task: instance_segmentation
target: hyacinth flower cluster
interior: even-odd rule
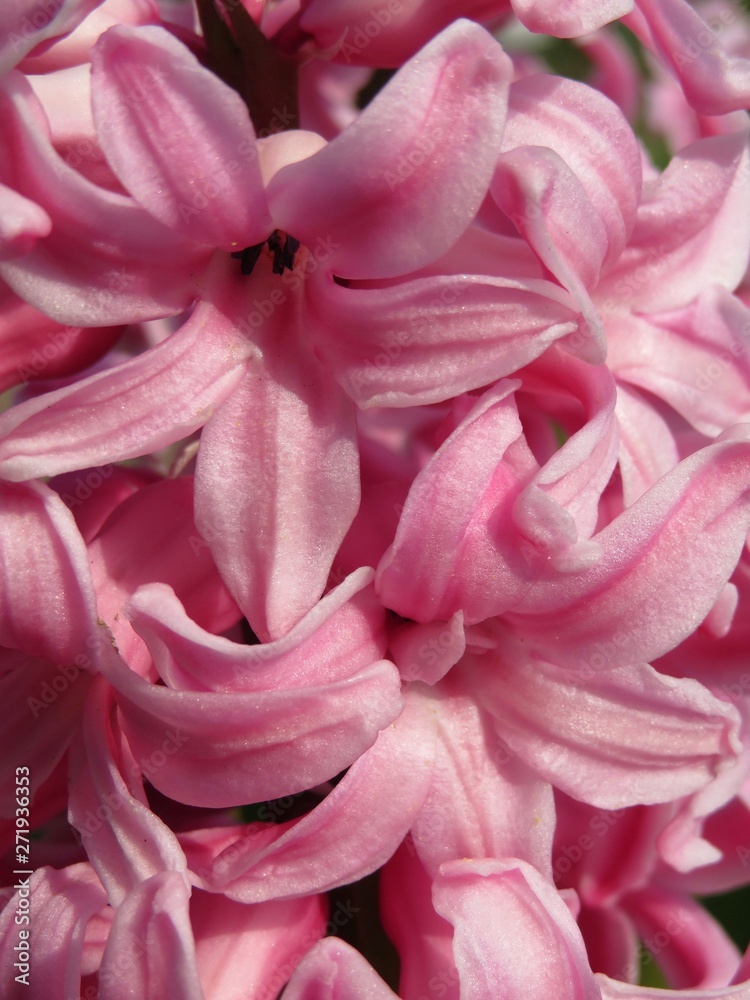
[[[11,0],[0,13],[0,673],[3,714],[1,996],[53,1000],[692,1000],[750,1000],[750,957],[698,899],[750,886],[750,11],[740,0],[471,0]],[[564,54],[577,78],[556,73]]]

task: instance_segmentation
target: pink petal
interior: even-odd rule
[[[12,165],[12,176],[2,178],[21,195],[40,206],[52,219],[52,232],[23,257],[0,265],[2,276],[17,294],[59,322],[86,325],[110,325],[181,313],[195,296],[195,278],[207,264],[209,249],[182,238],[166,229],[130,199],[94,185],[58,158],[39,123],[44,114],[24,78],[14,73],[4,79],[0,88],[0,106],[9,126],[4,136],[3,151]]]
[[[55,0],[42,6],[38,0],[9,0],[3,12],[4,21],[0,49],[0,74],[5,74],[44,41],[62,36],[72,31],[89,13],[101,4],[102,0]]]
[[[577,918],[577,922],[585,940],[591,968],[604,972],[631,982],[638,978],[640,967],[641,943],[631,920],[618,908],[584,907]]]
[[[260,342],[260,357],[250,365],[245,379],[203,431],[196,472],[196,522],[229,586],[257,635],[263,640],[283,636],[315,603],[324,591],[333,560],[359,506],[359,480],[354,407],[311,353],[302,332],[297,330],[296,301],[279,287],[253,279],[243,279],[243,309],[237,311],[237,320],[248,313],[251,292],[258,298],[268,291],[272,314],[255,339]]]
[[[136,623],[139,633],[146,637],[159,675],[172,688],[191,691],[240,692],[291,689],[326,683],[351,676],[352,672],[380,659],[385,651],[384,613],[372,590],[372,570],[360,569],[319,601],[311,611],[282,638],[266,644],[242,645],[207,632],[188,616],[183,606],[169,587],[161,585],[142,587],[130,604],[137,613]]]
[[[359,112],[356,103],[357,94],[370,78],[371,71],[364,67],[341,65],[321,59],[312,59],[300,66],[300,84],[299,88],[300,118],[303,127],[330,141],[355,120]]]
[[[289,19],[296,31],[282,28],[274,37],[275,43],[283,45],[290,36],[295,44],[305,44],[311,37],[317,54],[349,66],[368,66],[399,67],[459,15],[483,23],[490,21],[497,16],[498,0],[465,0],[434,3],[430,0],[399,0],[398,6],[393,2],[388,6],[375,8],[369,0],[302,0],[298,25]]]
[[[599,991],[589,966],[580,933],[565,903],[556,891],[533,867],[521,860],[456,861],[442,867],[433,891],[436,910],[454,925],[454,953],[462,983],[461,1000],[491,1000],[498,997],[510,1000],[599,1000]]]
[[[107,159],[125,188],[161,223],[191,239],[227,250],[239,250],[264,240],[273,228],[263,192],[254,131],[245,105],[238,94],[207,69],[172,35],[161,27],[120,27],[106,31],[92,51],[92,102],[95,124]]]
[[[176,872],[162,872],[154,875],[134,887],[117,908],[104,952],[99,977],[99,995],[102,1000],[129,1000],[134,994],[143,1000],[161,1000],[168,996],[178,1000],[206,1000],[197,969],[194,939],[189,916],[190,889],[184,877]],[[127,975],[123,975],[123,967],[127,969]]]
[[[503,128],[512,67],[509,59],[487,32],[469,21],[458,21],[441,33],[401,70],[348,129],[313,157],[280,170],[269,185],[268,196],[275,223],[311,247],[318,236],[326,236],[335,246],[327,267],[347,278],[384,278],[411,272],[439,257],[456,241],[478,210],[489,184]]]
[[[96,665],[82,652],[87,648],[94,654],[101,640],[107,642],[97,624],[97,610],[86,549],[70,512],[57,494],[41,483],[20,484],[0,483],[0,564],[3,570],[0,591],[0,644],[59,663],[72,664],[94,671]]]
[[[514,12],[519,19],[529,30],[562,38],[576,37],[590,33],[630,12],[633,7],[633,0],[609,0],[593,5],[585,0],[573,0],[562,5],[551,0],[513,0],[512,4]]]
[[[4,995],[9,1000],[20,1000],[25,996],[42,995],[49,1000],[61,1000],[80,995],[81,979],[81,962],[87,921],[106,904],[106,896],[91,866],[82,863],[58,871],[52,868],[40,868],[31,876],[25,894],[19,892],[10,900],[0,916],[0,978],[4,985]],[[20,931],[27,931],[30,957],[26,983],[15,980],[24,971],[14,966],[19,960]],[[16,915],[24,912],[31,917],[27,925],[17,922]],[[26,902],[29,909],[21,911],[22,902]],[[17,876],[23,882],[27,881],[25,876]]]
[[[478,707],[454,672],[440,684],[442,697],[432,705],[437,715],[438,733],[435,761],[429,793],[413,824],[411,835],[415,849],[430,874],[435,876],[441,864],[462,858],[523,857],[550,878],[552,836],[555,824],[555,812],[551,786],[541,780],[510,754],[493,732],[491,718]]]
[[[676,806],[673,816],[660,833],[657,842],[658,852],[669,868],[682,873],[692,873],[695,868],[703,868],[709,879],[711,875],[707,868],[720,860],[722,851],[713,838],[705,828],[707,820],[721,811],[724,807],[738,796],[742,796],[743,785],[746,785],[750,761],[750,747],[745,743],[741,753],[731,765],[722,770],[712,782]],[[731,689],[719,688],[720,696],[732,698]],[[740,710],[744,716],[744,706],[740,703]],[[723,838],[719,837],[717,842],[720,846]]]
[[[134,25],[159,23],[159,9],[155,0],[104,0],[103,4],[86,17],[70,35],[55,41],[54,45],[27,57],[19,67],[24,73],[36,75],[38,79],[43,75],[53,76],[52,72],[74,67],[84,66],[89,70],[89,51],[104,31],[115,24],[127,24]],[[170,7],[168,16],[173,24],[178,23],[179,13]],[[193,28],[192,15],[185,27]]]
[[[605,913],[616,914],[622,898],[636,887],[652,881],[658,860],[654,842],[673,812],[672,803],[661,806],[640,806],[610,810],[597,809],[558,792],[555,797],[558,821],[555,829],[554,862],[553,866],[556,882],[573,887],[581,896],[584,909],[589,908],[592,921]],[[620,932],[629,940],[633,934],[630,922],[615,919],[606,936]]]
[[[30,792],[36,808],[39,801],[39,790],[63,758],[80,724],[83,706],[91,679],[91,674],[78,663],[86,664],[88,658],[84,652],[77,653],[78,662],[64,663],[12,654],[3,649],[0,653],[0,702],[5,706],[3,728],[6,749],[4,753],[5,772],[0,782],[0,813],[11,816],[15,807],[15,778],[18,768],[30,770],[33,782]]]
[[[398,1000],[397,995],[393,993],[361,955],[349,945],[334,936],[320,942],[313,947],[297,968],[284,992],[284,1000]]]
[[[560,665],[575,668],[591,663],[595,669],[654,659],[673,648],[703,621],[732,573],[744,544],[750,522],[750,431],[743,425],[681,462],[640,499],[595,536],[603,554],[598,564],[562,575],[547,568],[505,619],[531,644]]]
[[[389,639],[389,652],[405,683],[417,680],[430,685],[437,684],[462,657],[466,647],[463,612],[458,611],[446,622],[430,622],[425,624],[404,620],[396,622],[390,630]]]
[[[27,78],[48,119],[52,146],[63,160],[83,177],[105,189],[123,195],[128,194],[113,172],[101,148],[91,109],[91,68],[87,51],[97,40],[99,34],[93,34],[84,50],[85,62],[62,70],[31,75]],[[113,0],[106,0],[101,13],[105,13]],[[145,90],[141,88],[134,92],[140,100]],[[114,123],[110,121],[105,128],[111,129]]]
[[[0,261],[10,260],[28,253],[33,247],[38,239],[48,236],[52,227],[52,222],[47,213],[38,205],[2,184],[0,185]]]
[[[537,464],[525,444],[513,394],[519,383],[504,380],[484,394],[414,482],[403,511],[394,543],[381,560],[376,581],[382,603],[406,617],[425,622],[447,619],[460,609],[469,625],[511,608],[535,580],[546,557],[523,547],[512,522],[513,504]]]
[[[179,331],[142,355],[9,409],[0,418],[0,474],[9,479],[25,479],[140,456],[179,440],[203,425],[240,382],[251,347],[232,322],[220,311],[221,295],[212,284],[190,318]],[[97,412],[97,423],[91,421],[92,408]]]
[[[735,986],[707,989],[671,990],[635,986],[612,979],[602,975],[597,975],[596,980],[601,990],[601,1000],[750,1000],[750,983],[745,983]]]
[[[590,365],[552,346],[545,354],[520,374],[524,389],[532,393],[568,395],[583,408],[584,425],[569,437],[534,476],[515,501],[514,520],[522,535],[538,549],[550,551],[556,559],[564,560],[566,569],[572,568],[575,560],[592,558],[585,541],[594,534],[600,514],[600,502],[617,460],[619,439],[618,426],[615,420],[616,386],[608,367]],[[585,543],[576,547],[579,540]]]
[[[144,486],[154,481],[153,475],[146,469],[139,470],[132,467],[117,467],[110,464],[79,472],[64,473],[51,479],[48,484],[58,493],[65,504],[72,512],[81,535],[88,544],[94,539],[112,512],[126,499]]]
[[[518,147],[549,147],[565,162],[582,186],[606,234],[603,263],[606,268],[619,258],[632,231],[641,194],[641,155],[637,140],[619,108],[597,91],[579,82],[542,74],[536,74],[515,82],[511,88],[508,120],[503,138],[503,150],[512,150]],[[571,216],[577,211],[572,205],[568,210]],[[602,250],[600,244],[596,256],[597,261]]]
[[[750,309],[724,289],[718,287],[704,290],[692,304],[683,310],[649,316],[647,320],[634,320],[613,339],[608,364],[619,377],[648,391],[668,403],[701,433],[713,437],[735,424],[750,419],[750,366],[747,355],[750,330]]]
[[[323,936],[326,930],[326,899],[319,895],[291,901],[274,901],[254,906],[238,903],[221,895],[194,890],[190,901],[190,914],[199,976],[208,996],[229,1000],[267,1000],[276,983],[281,987],[310,944]]]
[[[692,302],[699,290],[716,283],[732,291],[743,278],[750,254],[750,157],[747,131],[702,139],[684,149],[674,157],[659,179],[646,189],[629,246],[617,264],[601,282],[597,294],[597,301],[604,312],[627,306],[643,312],[674,309]]]
[[[207,546],[199,536],[193,520],[193,477],[183,476],[146,485],[119,504],[107,520],[89,548],[89,556],[98,598],[99,616],[108,625],[122,655],[133,669],[141,669],[136,665],[139,654],[145,657],[144,670],[150,666],[150,657],[144,643],[133,633],[124,608],[136,590],[144,584],[161,583],[175,588],[188,613],[202,626],[221,633],[242,618],[219,575]],[[133,560],[133,551],[139,552],[139,559]],[[168,530],[164,524],[168,516]]]
[[[577,331],[578,324],[575,303],[563,290],[549,282],[533,279],[522,281],[459,275],[421,278],[386,288],[347,288],[331,281],[311,279],[308,285],[312,330],[317,351],[339,382],[360,407],[384,406],[399,407],[438,402],[512,374],[542,353],[550,344]]]
[[[588,84],[614,102],[622,111],[629,121],[635,121],[639,112],[642,86],[639,67],[632,49],[621,34],[613,32],[600,32],[579,42],[583,52],[593,65],[591,74],[587,78]]]
[[[384,928],[398,950],[400,961],[399,996],[406,1000],[416,1000],[425,995],[436,994],[443,1000],[459,1000],[459,976],[453,957],[453,927],[435,911],[432,900],[432,879],[427,873],[417,855],[411,837],[407,839],[380,872],[380,910]]]
[[[179,735],[179,749],[148,779],[164,794],[191,805],[222,807],[262,801],[304,790],[334,776],[373,744],[379,731],[397,716],[402,708],[398,670],[389,662],[380,660],[352,666],[350,675],[320,684],[278,690],[217,692],[186,691],[149,683],[115,659],[104,667],[108,678],[117,690],[124,730],[136,756],[147,759],[159,751],[167,733]],[[136,604],[133,609],[134,625],[138,626]]]
[[[617,386],[616,416],[620,432],[619,463],[623,486],[623,498],[625,507],[629,507],[677,465],[680,457],[674,435],[668,424],[648,398],[637,390],[624,383]]]
[[[82,328],[78,326],[63,326],[53,321],[22,300],[0,281],[0,393],[23,382],[62,377],[79,372],[103,356],[122,333],[122,327],[96,328]]]
[[[679,989],[721,987],[730,982],[740,960],[740,953],[721,926],[699,903],[682,893],[671,892],[657,887],[646,887],[631,895],[623,904],[635,923],[642,941],[656,943],[652,947],[655,958],[669,985]],[[666,944],[660,944],[667,937]]]
[[[164,871],[185,871],[185,857],[174,834],[149,808],[143,788],[142,774],[149,778],[162,766],[161,758],[179,750],[179,743],[169,731],[162,730],[159,746],[160,756],[146,755],[136,761],[114,720],[112,691],[102,677],[96,677],[90,687],[84,714],[82,731],[71,751],[69,809],[69,822],[78,832],[89,857],[107,891],[110,902],[116,905],[143,880]]]
[[[750,810],[744,796],[736,796],[727,804],[706,817],[687,816],[678,814],[675,825],[678,836],[676,846],[679,851],[685,841],[685,826],[693,836],[692,840],[716,852],[709,864],[698,867],[690,866],[690,871],[678,870],[679,858],[672,857],[670,838],[664,835],[672,832],[668,827],[659,838],[658,847],[661,855],[670,866],[666,884],[699,895],[714,895],[745,885],[747,864],[750,853],[746,845],[750,842]],[[703,835],[699,840],[695,835],[696,828]],[[693,858],[687,857],[686,861],[691,862]],[[699,863],[705,858],[696,858]]]
[[[750,103],[750,58],[731,55],[724,50],[713,28],[684,0],[637,0],[637,7],[648,28],[648,34],[637,31],[642,40],[655,51],[661,61],[678,80],[689,103],[698,113],[706,115],[720,115],[736,110],[746,110]],[[633,30],[637,30],[638,21],[632,21]]]
[[[577,301],[586,320],[587,331],[596,342],[590,349],[592,362],[601,361],[607,352],[601,320],[588,292],[598,281],[600,268],[608,249],[607,233],[579,179],[555,151],[541,146],[519,146],[499,157],[491,188],[492,196],[537,254],[546,267]]]
[[[512,382],[489,389],[416,479],[406,502],[395,541],[378,567],[378,587],[385,604],[400,614],[423,622],[446,619],[461,609],[469,625],[509,610],[535,581],[549,553],[566,573],[595,561],[601,550],[586,541],[596,526],[600,496],[611,475],[617,452],[617,427],[614,420],[614,383],[607,369],[595,368],[551,348],[544,357],[519,373],[528,391],[572,396],[589,419],[540,470],[523,440],[514,402],[504,399]]]
[[[207,886],[244,902],[256,902],[266,899],[290,897],[330,889],[364,877],[386,862],[407,834],[428,791],[433,768],[435,724],[429,700],[410,691],[402,714],[381,732],[373,746],[359,757],[325,799],[302,819],[284,824],[278,834],[254,830],[230,846],[216,858]],[[361,821],[366,813],[367,823]]]
[[[664,677],[647,665],[632,665],[602,672],[564,670],[547,662],[505,649],[503,656],[476,657],[472,667],[477,696],[496,718],[500,736],[510,739],[521,760],[550,782],[575,798],[606,809],[668,801],[707,785],[721,768],[729,766],[739,750],[736,709],[714,697],[697,681]]]

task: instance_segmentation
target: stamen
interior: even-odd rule
[[[251,274],[263,248],[266,241],[273,255],[273,273],[280,275],[286,270],[293,271],[295,256],[300,247],[300,241],[276,229],[265,242],[247,247],[241,251],[232,252],[231,256],[236,259],[240,259],[242,274],[246,276]],[[282,246],[282,236],[284,241]]]
[[[240,251],[232,252],[231,256],[236,259],[240,259],[241,263],[241,272],[245,277],[251,274],[263,248],[264,243],[260,243],[255,245],[249,246]]]

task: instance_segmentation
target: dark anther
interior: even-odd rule
[[[295,255],[300,245],[299,241],[292,237],[287,235],[284,236],[284,241],[282,246],[282,234],[277,230],[268,238],[268,244],[273,253],[273,273],[281,275],[286,269],[293,270],[294,260]]]
[[[260,243],[255,245],[249,246],[240,251],[231,253],[232,257],[241,261],[241,273],[246,276],[250,275],[259,257],[264,244]]]
[[[268,239],[268,245],[273,254],[273,273],[280,275],[284,272],[283,252],[281,240],[281,236],[278,230],[275,230]]]
[[[287,235],[285,240],[283,252],[283,262],[285,267],[289,270],[293,270],[294,260],[296,253],[300,246],[300,241],[291,236]]]
[[[291,236],[283,234],[276,229],[267,240],[268,245],[273,254],[273,273],[280,275],[286,270],[293,270],[295,255],[300,246],[300,242]],[[241,251],[231,253],[232,257],[241,260],[242,275],[250,275],[260,255],[264,243],[248,247]]]

